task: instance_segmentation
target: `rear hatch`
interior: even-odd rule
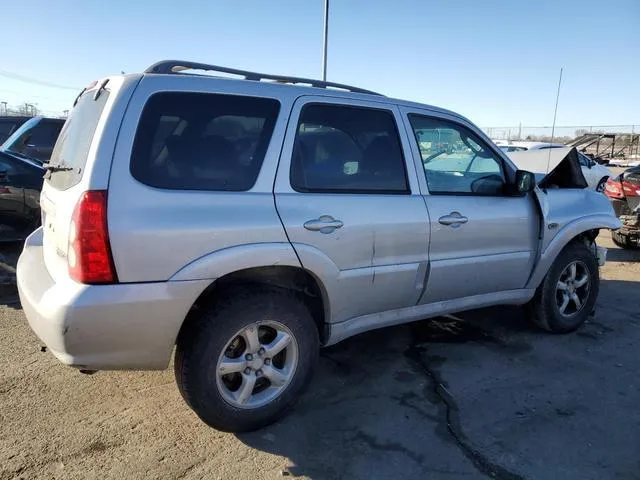
[[[41,194],[44,260],[49,273],[56,282],[68,277],[68,249],[71,220],[75,207],[83,192],[92,188],[105,188],[108,177],[108,168],[102,179],[91,178],[91,171],[97,155],[99,141],[104,129],[109,109],[113,103],[114,91],[106,86],[116,82],[106,83],[102,81],[87,89],[81,95],[61,131],[52,153]],[[110,163],[110,157],[102,159]]]

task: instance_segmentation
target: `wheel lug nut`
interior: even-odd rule
[[[249,361],[253,360],[253,355],[251,354],[247,354],[245,357],[247,361]]]
[[[264,360],[264,364],[266,365],[270,365],[271,364],[271,360],[268,358]]]
[[[244,373],[248,375],[249,374],[251,373],[251,368],[248,367],[244,369]]]
[[[256,376],[259,377],[261,377],[263,374],[262,370],[257,370],[256,372]]]

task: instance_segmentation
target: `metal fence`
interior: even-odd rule
[[[568,141],[587,133],[605,133],[628,134],[636,134],[640,133],[640,125],[604,125],[556,126],[554,130],[551,126],[520,126],[494,127],[482,127],[490,138],[498,140],[521,140],[544,141],[550,141],[553,132],[553,138],[561,142],[563,139]]]
[[[486,127],[482,129],[494,140],[519,141],[534,141],[572,144],[581,151],[595,158],[607,159],[611,161],[635,161],[640,160],[640,125],[557,126],[554,128],[550,126],[519,126],[508,127]]]

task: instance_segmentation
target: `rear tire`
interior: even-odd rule
[[[592,251],[583,243],[573,242],[560,253],[539,287],[529,305],[529,312],[531,320],[539,327],[553,333],[566,333],[574,331],[584,323],[594,308],[599,289],[599,270],[596,258]]]
[[[215,429],[231,432],[244,432],[258,429],[276,421],[293,405],[308,384],[318,360],[319,341],[317,328],[308,309],[293,293],[279,289],[268,289],[258,286],[251,289],[237,289],[228,291],[224,299],[207,308],[196,318],[184,327],[178,338],[175,359],[175,376],[180,391],[185,401],[204,422]],[[241,361],[241,367],[234,366]]]

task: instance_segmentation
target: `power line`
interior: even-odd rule
[[[16,80],[28,83],[37,84],[37,85],[68,90],[78,91],[81,90],[80,88],[62,85],[54,83],[44,81],[15,73],[4,70],[0,70],[0,76],[2,76]]]

